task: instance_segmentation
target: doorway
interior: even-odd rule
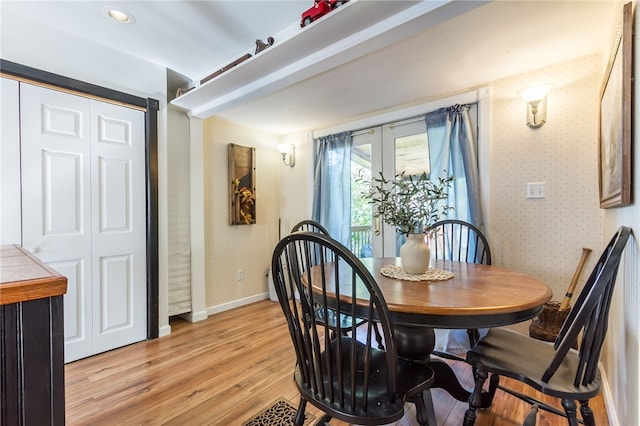
[[[0,60],[0,70],[5,80],[14,80],[14,83],[25,83],[51,88],[58,91],[75,94],[84,99],[100,99],[111,105],[115,104],[136,110],[142,114],[142,135],[143,155],[140,161],[143,168],[143,191],[138,196],[144,206],[144,221],[137,227],[143,229],[140,243],[146,252],[144,274],[140,280],[146,289],[146,297],[144,297],[144,313],[142,322],[143,338],[158,338],[159,267],[158,260],[158,170],[157,166],[158,144],[158,126],[157,113],[159,109],[159,102],[151,98],[143,98],[22,65],[4,60]],[[113,278],[115,273],[126,274],[125,258],[119,258],[109,264],[103,271],[109,270]],[[13,227],[22,229],[21,217],[30,212],[18,211],[18,215],[3,215],[3,220],[10,217]],[[19,134],[16,130],[15,137],[3,140],[3,147],[13,145],[19,153]],[[22,236],[19,231],[17,236],[7,243],[23,244]],[[19,168],[16,168],[12,179],[19,183],[22,178]],[[18,101],[16,90],[16,99],[12,101],[18,111]],[[111,316],[109,324],[113,325],[117,316]],[[114,224],[118,218],[110,217],[109,224]],[[3,158],[3,170],[6,163],[11,158]],[[69,161],[64,155],[57,160]],[[19,154],[15,156],[17,165],[19,161]],[[108,131],[107,138],[114,135]],[[3,111],[3,119],[8,117]],[[111,171],[118,169],[111,166]],[[64,114],[64,108],[60,112]]]
[[[404,242],[404,236],[397,233],[393,227],[384,223],[378,218],[373,218],[371,206],[361,196],[363,178],[368,181],[381,173],[387,179],[393,179],[396,174],[403,173],[414,176],[424,173],[430,175],[432,162],[424,115],[415,118],[399,121],[358,131],[352,132],[351,167],[351,225],[351,235],[350,242],[352,251],[359,257],[399,257],[399,248]],[[478,104],[471,104],[469,114],[473,129],[478,129]]]
[[[65,362],[71,361],[146,339],[146,285],[144,151],[144,112],[32,85],[20,83],[22,205],[22,245],[68,278],[67,293],[64,297]]]

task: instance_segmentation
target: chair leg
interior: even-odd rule
[[[425,390],[407,398],[407,401],[412,403],[415,405],[416,413],[416,420],[420,426],[437,426],[434,407],[430,389]]]
[[[432,390],[428,389],[423,391],[422,395],[426,410],[428,423],[426,423],[430,426],[437,426],[437,424],[433,402],[431,391]]]
[[[304,422],[305,418],[305,411],[307,402],[304,398],[300,397],[300,399],[299,406],[293,421],[294,425],[295,426],[302,426]]]
[[[482,406],[482,391],[484,383],[488,377],[488,373],[485,371],[477,368],[474,374],[475,380],[475,385],[474,390],[472,394],[469,399],[469,409],[466,411],[464,421],[464,426],[473,426],[475,422],[476,418],[476,410]]]
[[[537,418],[538,408],[537,404],[534,404],[531,409],[531,410],[528,415],[527,415],[523,424],[523,426],[535,426],[536,424]]]
[[[570,426],[578,426],[577,414],[577,410],[576,405],[574,400],[568,399],[562,399],[562,405],[565,411]]]
[[[580,401],[581,406],[580,409],[582,416],[582,418],[586,426],[596,426],[596,424],[594,416],[592,411],[589,405],[589,400],[583,400],[585,401]]]
[[[420,426],[429,426],[429,422],[425,402],[423,398],[423,393],[429,391],[427,390],[416,395],[409,400],[414,403],[416,411],[416,420]]]
[[[473,348],[478,341],[480,336],[479,331],[476,329],[468,329],[467,332],[470,344],[470,348]]]
[[[315,426],[330,426],[330,424],[329,423],[332,417],[326,414],[325,413],[315,424]]]
[[[489,405],[491,405],[493,401],[495,394],[499,384],[500,377],[499,375],[494,373],[493,375],[492,373],[489,379],[489,383],[488,392],[490,396],[489,399]]]
[[[378,323],[374,321],[373,326],[376,340],[378,344],[378,349],[382,350],[386,349],[383,343],[383,339],[378,327]]]

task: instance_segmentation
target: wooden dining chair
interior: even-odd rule
[[[330,313],[329,317],[331,321],[328,325],[332,328],[334,333],[337,332],[336,321],[340,321],[342,330],[347,330],[351,328],[351,324],[355,321],[356,327],[363,325],[366,321],[361,318],[355,318],[349,315],[343,314],[336,316],[335,313]],[[329,236],[330,235],[327,229],[319,223],[313,220],[307,219],[299,222],[293,226],[291,232],[297,232],[304,231],[321,233],[321,234]],[[374,330],[379,349],[383,349],[383,339],[377,325],[374,322]],[[316,311],[316,320],[321,322],[324,316],[322,309],[318,308]],[[309,261],[312,266],[317,263],[315,254],[312,252]]]
[[[432,233],[433,237],[430,240],[430,244],[432,255],[435,259],[441,259],[481,264],[491,265],[491,251],[486,237],[477,227],[470,223],[461,220],[453,219],[446,219],[433,224],[428,228],[428,232]],[[467,329],[470,347],[473,347],[479,338],[479,331],[476,329]],[[454,359],[460,360],[454,356]]]
[[[491,265],[491,251],[487,239],[480,229],[470,223],[461,220],[453,219],[446,219],[433,224],[428,229],[429,232],[433,231],[434,236],[429,243],[435,258],[481,264]]]
[[[303,425],[306,404],[310,403],[325,414],[317,424],[323,424],[334,418],[353,424],[370,425],[391,423],[400,419],[404,414],[405,401],[415,403],[417,420],[422,425],[426,425],[433,409],[429,389],[435,377],[429,365],[398,358],[393,327],[388,308],[377,283],[358,258],[345,246],[323,234],[308,232],[297,232],[286,236],[275,247],[272,259],[272,268],[277,295],[287,323],[296,358],[294,380],[300,394],[300,402],[293,424]],[[367,326],[358,328],[354,322],[346,331],[337,321],[338,336],[331,338],[330,311],[364,319]],[[374,346],[373,320],[378,321],[384,337],[385,349],[381,350]],[[325,316],[321,322],[316,320],[314,306],[322,307]],[[318,254],[318,262],[310,268],[308,258]],[[299,300],[287,296],[295,292],[300,295]],[[338,293],[340,297],[332,297],[331,292]]]
[[[483,402],[483,384],[491,372],[489,396],[492,400],[497,388],[530,403],[533,407],[526,424],[535,424],[535,415],[538,408],[567,418],[570,426],[578,426],[576,400],[580,402],[582,421],[588,426],[595,426],[595,420],[588,401],[600,393],[601,381],[598,363],[608,324],[608,315],[618,269],[623,251],[632,232],[629,227],[621,227],[610,241],[585,284],[553,344],[501,328],[492,329],[466,354],[466,360],[475,368],[475,386],[464,421],[464,426],[472,426],[476,419],[476,411]],[[524,395],[499,385],[499,376],[505,376],[524,383],[545,395],[561,399],[564,412],[535,398]],[[571,349],[581,335],[579,350]]]
[[[309,220],[302,220],[292,227],[291,232],[306,231],[313,232],[317,232],[326,235],[330,235],[329,231],[323,226],[319,223],[313,220],[307,219]]]

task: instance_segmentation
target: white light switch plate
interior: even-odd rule
[[[526,198],[530,199],[545,198],[545,182],[533,182],[527,183],[526,192]]]

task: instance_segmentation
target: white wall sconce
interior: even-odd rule
[[[276,146],[282,157],[283,164],[290,167],[294,167],[295,163],[295,146],[292,144],[279,144]]]
[[[519,92],[519,94],[527,103],[527,125],[531,128],[539,128],[546,122],[547,106],[547,95],[551,87],[550,85],[536,85],[524,89]]]

